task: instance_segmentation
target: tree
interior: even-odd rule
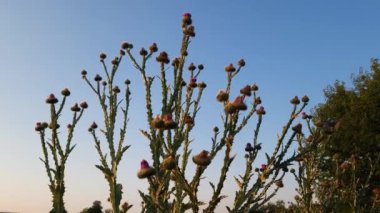
[[[331,137],[329,143],[325,144],[322,150],[320,159],[323,159],[320,170],[321,171],[318,182],[317,192],[320,203],[324,205],[327,211],[338,208],[350,209],[351,211],[368,212],[372,209],[379,208],[378,195],[380,184],[380,92],[380,65],[378,59],[372,59],[371,72],[365,72],[361,71],[358,75],[353,77],[353,88],[348,88],[344,82],[336,81],[334,85],[328,87],[325,91],[326,102],[320,105],[315,108],[314,117],[316,124],[325,125],[318,121],[324,121],[328,120],[330,124],[334,124],[334,133]]]

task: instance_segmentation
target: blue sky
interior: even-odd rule
[[[141,47],[148,47],[153,41],[172,58],[178,55],[181,36],[180,19],[184,12],[192,12],[197,35],[191,44],[189,61],[205,64],[205,70],[200,79],[208,84],[197,127],[193,132],[194,152],[209,148],[212,126],[220,125],[219,116],[222,110],[213,97],[219,89],[224,87],[225,77],[224,66],[244,58],[248,64],[237,79],[234,89],[256,82],[260,88],[260,94],[267,111],[260,137],[265,151],[270,152],[277,136],[287,119],[291,107],[288,101],[295,95],[309,95],[311,107],[323,101],[323,89],[337,79],[349,81],[352,73],[357,73],[361,67],[368,70],[370,58],[380,58],[380,32],[378,14],[380,3],[376,1],[304,1],[300,0],[278,1],[129,1],[80,1],[61,2],[41,1],[9,1],[0,3],[0,191],[0,211],[47,212],[50,208],[50,196],[42,163],[38,159],[41,154],[39,139],[33,128],[36,121],[48,119],[48,106],[43,102],[50,92],[58,93],[63,87],[68,87],[73,91],[68,102],[87,100],[90,106],[79,126],[74,139],[77,146],[69,160],[67,168],[67,186],[66,201],[69,212],[76,212],[91,204],[93,200],[101,200],[106,208],[107,188],[102,176],[93,165],[97,163],[97,156],[90,135],[85,131],[92,121],[101,121],[100,110],[93,95],[80,76],[80,71],[85,68],[91,76],[102,71],[97,57],[101,51],[111,56],[118,54],[120,43],[125,40],[132,42],[137,50]],[[135,176],[142,158],[150,159],[147,143],[137,130],[146,127],[141,80],[136,70],[129,63],[124,61],[119,74],[120,83],[129,77],[132,81],[132,99],[130,127],[128,131],[127,143],[132,145],[120,167],[120,180],[126,189],[124,197],[138,208],[140,200],[136,191],[145,187],[145,183]],[[251,128],[241,135],[241,143],[237,143],[234,151],[242,160],[244,144],[251,139]],[[288,194],[294,194],[294,183],[290,181],[278,197],[290,200]],[[244,168],[243,161],[237,159],[231,173],[236,175]],[[235,184],[230,178],[224,193],[232,196]],[[206,175],[212,180],[219,170],[215,165]],[[207,201],[209,188],[206,184],[201,196]],[[158,70],[153,63],[148,71],[153,74]],[[69,118],[68,112],[64,117]]]

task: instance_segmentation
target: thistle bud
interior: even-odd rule
[[[99,82],[103,79],[102,78],[101,76],[97,74],[94,78],[94,81]]]
[[[236,97],[236,98],[232,104],[236,107],[236,109],[243,111],[247,110],[247,106],[244,102],[244,96],[240,96]]]
[[[199,70],[203,70],[204,69],[204,65],[203,64],[199,64],[198,67]]]
[[[186,115],[184,119],[184,123],[191,126],[192,125],[194,124],[194,120],[191,116],[187,115]]]
[[[71,93],[69,89],[68,88],[64,88],[61,92],[62,95],[65,96],[70,96]]]
[[[115,66],[118,65],[119,61],[119,59],[120,58],[116,57],[111,61],[111,64]]]
[[[245,66],[245,62],[244,59],[240,59],[238,62],[238,66],[240,67],[244,67]]]
[[[172,62],[172,66],[177,67],[178,67],[180,62],[178,58],[174,58]]]
[[[128,79],[126,79],[124,83],[127,85],[130,85],[131,81]]]
[[[90,127],[92,129],[97,129],[98,125],[94,122],[93,122]]]
[[[249,97],[251,96],[251,87],[248,85],[247,85],[241,89],[240,92],[241,94]]]
[[[167,170],[171,170],[175,168],[176,166],[176,161],[174,157],[173,156],[169,156],[167,157],[163,160],[163,161],[160,166],[162,166],[160,167]]]
[[[147,50],[146,50],[143,48],[141,48],[140,53],[141,56],[146,56],[148,54]]]
[[[189,66],[188,67],[189,72],[190,71],[194,71],[196,68],[196,66],[192,63],[191,62]]]
[[[203,89],[207,87],[207,84],[203,82],[200,82],[200,84],[199,82],[197,86],[201,89]]]
[[[42,126],[41,122],[37,122],[35,127],[35,131],[39,131],[37,132],[44,130],[43,126]]]
[[[247,143],[245,149],[246,152],[250,152],[254,151],[254,149],[251,144],[252,143]]]
[[[193,156],[193,158],[192,159],[195,164],[199,166],[208,166],[211,162],[211,160],[209,156],[209,152],[204,150],[202,151],[197,155]]]
[[[126,54],[124,50],[120,50],[119,53],[122,57],[123,56]]]
[[[105,86],[107,86],[107,82],[106,81],[102,81],[102,85]]]
[[[294,105],[298,105],[300,103],[300,99],[299,101],[298,96],[296,96],[292,99],[291,99],[290,103]]]
[[[80,107],[84,109],[87,109],[88,107],[88,106],[87,102],[84,101],[80,103]]]
[[[255,82],[251,87],[252,91],[258,91],[259,88],[256,84]]]
[[[105,61],[103,60],[106,59],[107,55],[104,53],[100,53],[100,55],[99,56],[101,61]]]
[[[79,112],[80,110],[80,109],[77,103],[76,103],[71,107],[71,111],[75,112]]]
[[[81,73],[82,76],[86,76],[87,75],[87,71],[86,70],[82,70]]]
[[[153,43],[149,48],[150,53],[153,53],[158,51],[158,48],[156,43]]]
[[[112,90],[113,92],[117,94],[118,93],[120,93],[120,90],[118,86],[115,86]]]
[[[156,60],[161,63],[165,63],[168,64],[169,62],[168,54],[166,52],[162,52],[159,54],[160,55],[156,57]]]
[[[259,109],[258,108],[256,112],[257,114],[258,115],[265,115],[266,113],[266,112],[263,106],[262,105]]]
[[[189,84],[188,83],[189,87],[194,88],[198,87],[197,86],[197,82],[196,84],[197,80],[196,78],[191,78]]]
[[[128,49],[132,49],[133,47],[133,45],[127,42],[123,42],[121,45],[121,48],[125,50]]]
[[[225,90],[220,90],[216,97],[219,102],[223,102],[228,101],[229,98],[229,94],[224,91]]]
[[[275,182],[276,186],[280,188],[284,187],[283,181],[281,180],[276,180]]]
[[[229,64],[229,65],[225,67],[225,71],[228,72],[232,72],[236,71],[235,66],[234,68],[233,64]]]
[[[151,168],[146,160],[142,160],[141,163],[140,169],[137,174],[138,178],[142,179],[144,178],[148,178],[154,175],[156,172],[154,168]]]
[[[219,132],[219,128],[215,126],[213,129],[213,130],[215,133]]]
[[[234,104],[230,102],[228,103],[224,106],[224,108],[225,112],[229,114],[233,114],[234,113],[238,110]]]
[[[58,100],[55,96],[54,94],[50,94],[46,100],[46,103],[51,104],[55,104],[59,101]]]
[[[164,127],[164,122],[158,114],[156,117],[157,118],[154,118],[151,122],[151,124],[152,128],[157,129],[163,129]]]
[[[164,128],[168,130],[177,128],[178,124],[173,120],[171,115],[169,114],[167,114],[163,116]]]
[[[295,169],[293,168],[291,168],[290,171],[291,173],[295,173]]]
[[[256,97],[254,101],[255,104],[258,105],[262,103],[262,101],[260,97]]]
[[[295,133],[300,134],[302,133],[302,125],[303,124],[300,123],[296,124],[296,125],[292,127],[292,129]]]
[[[305,95],[306,96],[303,96],[301,100],[303,101],[301,102],[308,103],[309,101],[309,97]]]

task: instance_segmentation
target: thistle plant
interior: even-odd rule
[[[130,146],[124,145],[127,127],[128,116],[128,112],[130,101],[130,88],[129,90],[130,80],[125,80],[125,89],[122,91],[114,82],[117,71],[122,58],[125,54],[124,50],[120,50],[120,54],[111,61],[112,67],[109,71],[105,62],[106,56],[105,52],[100,54],[100,61],[104,69],[104,74],[106,75],[106,79],[102,81],[103,78],[98,74],[94,77],[94,82],[90,81],[87,76],[87,71],[83,70],[82,73],[82,77],[95,94],[97,98],[104,117],[104,128],[99,131],[104,135],[107,147],[108,147],[108,152],[104,152],[101,145],[101,142],[97,133],[98,131],[98,125],[94,121],[90,126],[89,131],[92,136],[95,143],[95,147],[99,155],[100,164],[95,166],[103,173],[109,187],[109,199],[114,213],[125,212],[131,208],[132,206],[125,202],[120,208],[122,197],[122,184],[118,183],[117,175],[119,163],[121,162],[124,154]],[[119,137],[116,138],[115,134],[117,134],[115,130],[117,127],[118,113],[122,112],[121,121],[122,125],[120,128]],[[126,50],[127,46],[124,45],[121,47]],[[119,106],[123,103],[123,107]],[[109,156],[109,161],[106,157]]]
[[[141,60],[132,53],[133,45],[127,42],[123,45],[133,65],[141,75],[145,89],[145,97],[147,121],[149,125],[149,130],[141,130],[142,134],[147,138],[151,152],[152,164],[143,159],[138,174],[138,178],[146,178],[149,184],[148,193],[139,191],[142,198],[142,212],[172,212],[184,212],[190,209],[194,212],[199,212],[200,206],[205,205],[203,212],[214,212],[222,199],[226,197],[222,192],[231,165],[235,157],[232,151],[237,136],[256,115],[258,119],[252,142],[247,144],[246,168],[244,174],[234,178],[240,187],[236,193],[234,205],[227,208],[229,212],[246,212],[251,211],[269,201],[283,185],[282,179],[289,165],[299,156],[295,154],[286,159],[286,154],[298,135],[302,134],[302,124],[292,126],[293,122],[306,106],[309,100],[307,96],[302,98],[303,105],[299,106],[301,101],[296,97],[292,99],[293,109],[289,119],[277,141],[275,148],[271,156],[267,155],[267,162],[261,166],[261,169],[253,169],[253,165],[262,144],[258,142],[259,131],[263,117],[266,112],[257,93],[259,87],[255,84],[244,86],[236,97],[230,100],[233,81],[245,65],[244,59],[238,60],[237,65],[230,64],[224,68],[227,75],[227,83],[225,89],[218,92],[217,99],[223,108],[221,129],[215,126],[209,149],[192,156],[190,145],[195,140],[190,136],[196,121],[204,89],[208,86],[203,82],[199,82],[204,66],[186,62],[188,55],[188,47],[195,34],[191,14],[185,13],[182,18],[182,27],[183,35],[179,56],[171,60],[172,72],[168,72],[170,60],[168,54],[162,50],[155,58],[160,67],[158,77],[149,75],[146,66],[148,62],[158,50],[157,44],[153,43],[148,50],[142,48],[139,52]],[[200,183],[206,170],[216,156],[224,151],[219,180],[215,183],[210,183],[212,190],[212,196],[207,203],[198,199],[198,194]],[[157,78],[161,87],[161,104],[159,112],[153,112],[156,108],[152,106],[152,86]],[[190,160],[197,165],[192,178],[188,178],[185,174]],[[275,190],[268,195],[271,186],[275,186]],[[246,103],[247,98],[253,103],[248,107]],[[251,183],[255,176],[256,182]]]
[[[82,102],[79,106],[77,103],[70,108],[73,113],[72,121],[67,126],[68,136],[67,134],[66,145],[60,142],[58,129],[60,128],[59,119],[62,115],[62,111],[66,102],[66,98],[70,95],[70,90],[66,88],[61,91],[63,98],[57,109],[56,105],[59,101],[54,94],[50,94],[46,100],[46,102],[50,107],[50,119],[49,123],[45,122],[37,122],[35,128],[36,131],[40,134],[40,138],[43,154],[43,158],[39,158],[44,164],[49,181],[49,188],[52,194],[53,209],[49,212],[58,213],[66,212],[64,202],[65,184],[64,180],[66,163],[70,154],[76,146],[71,144],[74,134],[74,130],[84,111],[88,106],[86,102]],[[49,163],[52,158],[53,163]],[[49,134],[51,138],[47,138]]]

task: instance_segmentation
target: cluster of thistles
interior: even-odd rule
[[[195,36],[195,29],[193,25],[192,26],[192,21],[191,14],[189,13],[184,13],[182,19],[182,29],[184,34],[188,36],[193,37]]]

